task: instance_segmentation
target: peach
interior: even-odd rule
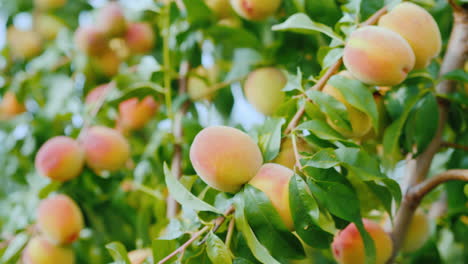
[[[26,247],[23,251],[22,258],[24,264],[75,264],[75,259],[74,252],[70,248],[59,246],[53,244],[43,237],[33,237],[28,243]]]
[[[197,134],[190,148],[190,159],[195,170],[202,180],[215,189],[225,192],[236,192],[246,183],[255,176],[263,161],[262,155],[258,146],[246,133],[234,128],[223,126],[213,126],[204,129]]]
[[[372,124],[370,119],[368,115],[348,103],[342,93],[335,87],[329,84],[324,86],[323,92],[333,97],[337,100],[344,104],[347,110],[350,123],[353,131],[349,131],[336,125],[330,118],[327,118],[327,123],[331,126],[341,134],[346,137],[351,137],[358,138],[363,136],[369,132],[372,128]],[[344,71],[344,72],[339,73],[347,78],[352,78],[348,72]]]
[[[345,46],[343,60],[346,67],[354,77],[366,84],[384,86],[393,86],[399,84],[404,81],[410,71],[414,68],[415,62],[415,55],[410,45],[403,37],[391,30],[382,27],[372,26],[365,26],[358,29],[351,34]]]
[[[108,50],[103,51],[103,53],[92,58],[92,62],[93,61],[95,66],[98,71],[99,72],[105,76],[110,77],[116,75],[119,71],[121,61],[117,53],[110,49]]]
[[[334,257],[339,264],[364,264],[366,259],[364,244],[361,236],[355,224],[351,223],[344,229],[339,232],[335,237],[332,244],[332,249]],[[385,232],[383,228],[376,223],[367,219],[363,219],[364,226],[366,230],[370,235],[374,242],[376,250],[376,260],[375,264],[384,264],[388,261],[392,254],[393,246],[390,236]]]
[[[428,11],[418,5],[408,2],[404,2],[399,4],[388,13],[380,18],[378,25],[396,32],[408,41],[415,55],[415,69],[421,69],[426,67],[432,58],[436,57],[440,52],[442,44],[441,35],[437,23]]]
[[[189,96],[192,101],[197,101],[203,99],[210,100],[213,96],[213,92],[215,92],[211,90],[212,85],[214,84],[216,80],[217,70],[214,68],[208,69],[202,66],[199,66],[192,71],[188,78],[187,85],[187,91]]]
[[[423,210],[419,209],[415,211],[415,213],[411,221],[405,238],[402,247],[402,251],[407,252],[413,252],[419,249],[426,243],[429,238],[431,234],[431,229],[430,222],[429,218]]]
[[[294,168],[296,161],[292,140],[290,137],[286,137],[288,138],[283,139],[281,145],[280,151],[277,157],[271,162],[276,163],[282,165],[290,169],[294,169]],[[296,138],[296,142],[299,153],[302,152],[311,153],[313,150],[311,146],[307,144],[307,143],[304,139],[297,137]]]
[[[89,105],[96,103],[104,96],[106,95],[106,94],[112,87],[110,83],[106,83],[98,86],[91,90],[87,95],[85,99],[85,103]]]
[[[257,21],[263,20],[274,14],[278,9],[281,4],[282,0],[230,0],[232,7],[237,14],[244,18],[248,20]]]
[[[72,199],[65,195],[57,195],[50,198],[43,200],[39,205],[37,212],[37,223],[39,228],[43,235],[56,244],[69,244],[78,239],[80,232],[83,228],[84,224],[83,216],[80,209]]]
[[[137,54],[140,53],[145,53],[150,52],[153,48],[155,41],[155,35],[152,28],[150,24],[146,23],[133,23],[128,26],[127,31],[125,35],[125,39],[127,46],[131,53]]]
[[[281,165],[272,163],[267,163],[262,166],[255,176],[249,183],[251,185],[265,193],[265,194],[270,200],[274,208],[276,209],[284,223],[289,230],[293,230],[294,226],[289,203],[289,181],[295,173],[290,169]]]
[[[122,36],[126,31],[127,27],[127,23],[121,6],[116,2],[110,2],[100,10],[97,19],[97,27],[109,37],[115,37]]]
[[[139,250],[134,250],[128,253],[128,257],[131,263],[132,264],[141,264],[151,256],[152,256],[152,252],[151,249],[137,249]]]
[[[0,120],[5,119],[10,119],[21,113],[25,112],[26,110],[25,106],[17,100],[17,98],[15,94],[11,92],[6,92],[3,97],[2,101],[0,103]]]
[[[118,126],[122,131],[137,130],[143,128],[146,124],[153,116],[157,110],[158,106],[156,102],[152,96],[148,96],[141,100],[140,102],[138,98],[131,98],[124,101],[119,104],[119,111]]]
[[[35,167],[40,174],[53,180],[63,182],[76,178],[81,172],[84,166],[84,152],[81,146],[74,139],[64,136],[58,136],[50,139],[44,144],[40,148],[35,158]]]
[[[218,18],[224,18],[229,17],[232,13],[232,8],[229,2],[229,0],[205,0],[206,5],[209,7]]]
[[[85,157],[87,165],[91,168],[98,171],[114,171],[123,168],[130,156],[130,148],[128,143],[121,133],[113,129],[102,126],[94,126],[86,130],[80,140],[85,150]]]
[[[35,7],[40,8],[38,9],[45,10],[56,9],[62,7],[66,4],[67,0],[34,0],[34,3]]]
[[[47,40],[51,40],[55,38],[58,33],[65,25],[60,19],[52,15],[46,14],[38,14],[34,19],[34,28],[37,33],[43,38]]]
[[[75,42],[78,49],[84,53],[91,56],[95,56],[100,55],[108,49],[108,41],[103,32],[100,31],[90,26],[80,27],[76,30],[75,35]]]
[[[260,68],[250,73],[247,78],[244,85],[244,92],[247,100],[260,112],[266,115],[271,115],[275,113],[279,106],[284,102],[285,94],[282,90],[287,82],[287,78],[279,69],[271,67],[266,67],[264,68]]]
[[[7,37],[8,45],[10,49],[13,56],[17,58],[25,59],[29,59],[40,54],[42,50],[42,43],[40,35],[35,32],[31,31],[27,31],[18,29],[12,26],[8,28]]]

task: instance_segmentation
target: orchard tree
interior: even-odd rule
[[[0,263],[46,264],[101,263],[138,264],[188,263],[197,264],[303,264],[468,263],[468,2],[464,0],[173,0],[105,1],[67,0],[1,0],[2,45],[0,72]]]

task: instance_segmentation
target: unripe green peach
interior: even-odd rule
[[[38,9],[45,10],[56,9],[62,7],[66,4],[67,0],[34,0],[34,3],[35,7],[40,8]]]
[[[383,86],[391,86],[396,85],[404,81],[410,71],[414,68],[415,62],[415,55],[409,44],[403,37],[391,30],[382,27],[372,26],[365,26],[354,31],[349,38],[345,46],[343,60],[346,67],[355,78],[367,84]]]
[[[353,131],[349,131],[338,126],[329,118],[327,118],[327,123],[344,136],[358,138],[363,136],[369,132],[372,128],[372,124],[370,119],[368,115],[348,103],[342,93],[335,87],[329,84],[324,86],[323,92],[333,97],[337,100],[344,104],[347,110],[350,123]],[[344,72],[339,73],[347,78],[352,78],[348,72],[344,71]]]
[[[151,249],[137,249],[139,250],[134,250],[128,253],[128,257],[131,263],[132,264],[141,264],[151,256],[152,256],[152,252]]]
[[[108,41],[103,32],[100,31],[90,26],[80,27],[76,30],[75,35],[75,42],[78,49],[84,53],[91,56],[95,56],[100,55],[104,52],[108,50]]]
[[[282,0],[230,0],[232,7],[236,12],[240,16],[248,20],[257,21],[263,20],[274,14],[278,9],[281,4]]]
[[[10,119],[21,113],[25,112],[26,110],[25,106],[17,100],[17,98],[15,94],[11,92],[6,92],[3,97],[2,101],[0,103],[0,120],[6,119]]]
[[[388,13],[380,18],[378,25],[382,27],[387,28],[396,32],[408,41],[415,55],[415,69],[420,69],[424,68],[429,64],[430,60],[439,54],[441,49],[442,43],[440,31],[436,22],[429,12],[417,5],[409,2],[403,2],[398,5]]]
[[[339,264],[364,264],[366,259],[364,244],[361,236],[355,224],[351,223],[344,229],[339,232],[335,237],[332,244],[332,249],[334,257]],[[374,242],[376,250],[376,260],[375,264],[384,264],[388,261],[392,254],[393,246],[390,236],[376,223],[367,219],[363,219],[364,226],[366,230],[370,235]]]
[[[56,17],[52,15],[46,14],[38,14],[34,19],[35,23],[34,24],[34,28],[37,33],[43,38],[47,40],[51,40],[55,38],[58,33],[65,25],[61,20]]]
[[[81,146],[74,139],[64,136],[58,136],[50,139],[43,145],[42,145],[37,154],[35,160],[35,165],[37,170],[40,174],[53,180],[62,182],[70,180],[77,177],[81,172],[84,166],[84,152]]]
[[[95,126],[86,130],[80,140],[85,150],[85,156],[87,165],[91,168],[98,171],[114,171],[123,168],[130,156],[130,148],[128,143],[121,133],[113,129],[102,126]]]
[[[407,252],[413,252],[419,249],[426,243],[429,238],[431,234],[431,229],[430,222],[429,218],[423,210],[419,209],[415,211],[415,213],[411,221],[406,235],[402,247],[402,251]]]
[[[126,33],[127,27],[127,22],[125,18],[124,13],[121,6],[116,2],[110,2],[100,10],[97,19],[97,25],[100,30],[110,37],[116,37],[121,36]]]
[[[22,260],[24,264],[75,264],[75,259],[74,252],[70,248],[61,246],[55,245],[43,237],[39,236],[40,237],[33,237],[28,243],[22,254]]]
[[[292,140],[290,137],[286,137],[288,138],[283,139],[281,145],[280,151],[277,157],[271,162],[276,163],[282,165],[290,169],[294,169],[294,168],[296,161],[296,157],[294,151]],[[307,143],[304,139],[297,137],[296,138],[296,142],[299,154],[300,152],[304,152],[311,153],[314,149],[309,145]]]
[[[289,182],[294,173],[291,169],[278,164],[268,163],[262,166],[255,176],[249,183],[249,184],[262,191],[270,200],[273,206],[279,214],[285,225],[289,230],[293,230],[294,226],[289,203]]]
[[[56,244],[69,244],[78,239],[80,232],[83,228],[84,225],[83,216],[80,209],[74,201],[65,195],[57,195],[50,198],[43,200],[39,205],[37,213],[37,223],[39,228],[43,235]]]
[[[190,148],[190,159],[195,170],[202,180],[212,187],[220,191],[229,192],[236,192],[246,183],[255,176],[263,161],[262,155],[258,146],[246,133],[234,128],[223,126],[213,126],[204,129],[197,134]]]
[[[92,62],[94,65],[97,71],[105,76],[110,77],[114,76],[115,75],[119,72],[121,61],[118,55],[115,51],[109,49],[104,51],[103,52],[103,53],[92,58]]]
[[[157,110],[158,106],[156,102],[152,96],[147,96],[141,101],[137,98],[131,98],[124,101],[120,103],[118,108],[119,110],[118,127],[124,132],[132,130],[137,130],[143,128],[146,124],[153,116]]]
[[[208,69],[202,66],[199,66],[192,71],[189,75],[187,83],[187,91],[189,96],[192,101],[197,101],[202,99],[211,100],[214,91],[210,90],[213,84],[215,83],[216,79],[217,72],[216,68]]]
[[[8,45],[14,57],[25,59],[28,59],[40,54],[42,50],[42,42],[40,36],[35,32],[31,31],[27,31],[21,30],[12,26],[8,28],[7,37]]]
[[[150,24],[146,23],[133,23],[128,26],[127,31],[125,35],[125,39],[127,46],[131,53],[137,54],[142,53],[146,53],[152,50],[154,46],[155,40],[156,37]]]
[[[229,2],[229,0],[205,0],[206,5],[215,13],[218,18],[225,18],[231,15],[232,13],[232,8]]]
[[[271,67],[264,67],[256,70],[250,73],[247,78],[244,85],[244,92],[247,100],[260,112],[266,115],[271,115],[275,113],[279,106],[284,102],[285,94],[282,90],[285,86],[287,82],[287,78],[279,69]]]
[[[109,91],[112,87],[110,83],[106,83],[98,86],[91,90],[87,95],[85,99],[85,103],[89,105],[96,103]]]

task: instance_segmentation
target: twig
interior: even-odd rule
[[[448,181],[456,181],[454,180],[463,181],[468,181],[468,169],[453,169],[442,173],[430,178],[415,186],[409,189],[407,196],[414,200],[420,200],[439,185]]]
[[[300,170],[302,170],[302,167],[300,161],[301,157],[298,150],[296,138],[296,135],[293,133],[291,136],[292,143],[295,159],[295,167],[296,167]]]
[[[215,92],[220,89],[235,83],[242,81],[245,77],[246,76],[238,78],[229,81],[217,83],[209,87],[205,92],[198,96],[192,99],[197,100],[198,100],[203,98]]]
[[[456,144],[456,143],[447,142],[443,141],[442,143],[441,141],[441,147],[451,148],[465,150],[463,151],[468,151],[468,146]]]
[[[225,244],[228,249],[230,248],[231,241],[234,231],[235,224],[235,220],[236,219],[232,218],[229,223],[228,229],[225,241]]]
[[[163,53],[164,69],[171,69],[171,62],[169,42],[170,36],[170,14],[171,4],[169,3],[165,6],[165,11],[163,15],[162,21],[164,33],[163,36]],[[172,106],[172,94],[171,80],[170,71],[164,72],[165,101],[167,112],[169,119],[173,119]]]
[[[186,248],[190,245],[198,238],[204,233],[209,230],[209,226],[206,226],[200,230],[193,235],[192,236],[192,237],[181,246],[167,256],[165,258],[158,262],[158,264],[162,264],[168,261],[173,257],[179,253],[185,251]]]
[[[452,6],[453,10],[458,11],[456,12],[460,12],[462,10],[462,6],[461,8],[454,0],[448,0],[448,3]]]
[[[398,252],[406,235],[409,224],[418,205],[413,199],[411,192],[412,188],[416,186],[425,179],[428,173],[434,156],[438,151],[440,147],[442,139],[442,133],[446,124],[448,116],[448,105],[446,101],[439,104],[439,122],[436,134],[432,141],[426,149],[415,161],[415,166],[408,172],[409,182],[409,188],[396,215],[394,228],[392,232],[392,236],[394,243],[393,256],[387,263],[392,263]],[[446,73],[462,67],[468,56],[468,45],[465,44],[468,42],[468,9],[454,10],[454,23],[446,53],[444,57],[439,75],[442,76]],[[437,85],[437,92],[443,94],[447,94],[453,91],[456,86],[455,82],[448,80],[444,80]]]
[[[214,226],[212,230],[212,232],[216,232],[225,221],[227,217],[228,216],[234,213],[235,209],[234,206],[230,206],[224,213],[223,216],[221,216],[215,219],[214,222]],[[206,242],[207,237],[206,237],[200,241],[199,244],[200,245]]]

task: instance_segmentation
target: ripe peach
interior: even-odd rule
[[[429,218],[423,210],[420,209],[416,210],[414,215],[409,226],[408,231],[404,240],[402,248],[402,251],[407,252],[413,252],[421,248],[427,241],[431,235],[431,231],[430,222]]]
[[[127,31],[125,35],[125,40],[127,45],[130,52],[135,54],[142,53],[146,53],[152,50],[155,42],[155,35],[152,28],[150,24],[146,23],[133,23],[128,26]]]
[[[56,9],[62,7],[66,4],[67,0],[34,0],[34,3],[35,7],[40,8],[38,9],[45,10]]]
[[[229,17],[232,13],[232,8],[229,2],[229,0],[205,0],[206,5],[215,13],[218,18],[224,18]]]
[[[109,49],[104,51],[103,52],[103,53],[92,58],[92,62],[93,61],[97,71],[104,75],[104,76],[111,77],[117,74],[119,71],[121,61],[118,55],[115,51]]]
[[[257,21],[263,20],[274,14],[277,10],[281,4],[282,0],[230,0],[232,7],[238,15],[248,20]]]
[[[274,114],[285,98],[285,94],[282,90],[287,82],[287,78],[279,69],[271,67],[264,67],[256,70],[250,73],[247,78],[244,85],[244,90],[246,98],[258,111],[266,115],[270,115]]]
[[[75,259],[74,252],[70,248],[59,246],[53,244],[43,237],[33,237],[28,243],[26,247],[23,252],[22,257],[24,264],[75,264]]]
[[[118,126],[122,131],[137,130],[143,128],[146,124],[153,116],[157,110],[158,106],[156,102],[152,96],[148,96],[141,100],[140,102],[138,98],[131,98],[124,101],[119,104],[119,111]]]
[[[187,86],[187,91],[189,96],[192,101],[197,101],[203,99],[209,100],[213,97],[213,93],[210,89],[216,80],[217,70],[214,68],[208,69],[202,66],[198,66],[200,67],[195,68],[189,76]]]
[[[387,14],[380,18],[378,25],[396,32],[408,41],[415,55],[415,69],[420,69],[424,68],[429,64],[430,60],[439,54],[441,49],[442,43],[440,31],[436,22],[429,12],[417,5],[409,2],[403,2],[398,5]]]
[[[355,224],[351,223],[346,228],[342,230],[336,235],[332,244],[333,255],[339,264],[364,264],[366,259],[363,240]],[[365,229],[371,236],[374,242],[376,250],[376,264],[384,264],[388,261],[392,254],[393,246],[390,236],[376,223],[367,219],[363,219]]]
[[[108,43],[107,39],[104,34],[104,33],[90,26],[80,27],[76,30],[75,35],[75,42],[78,49],[84,53],[91,56],[95,56],[100,55],[108,49]]]
[[[69,244],[78,239],[80,231],[82,230],[84,225],[83,216],[80,209],[74,201],[65,195],[57,195],[42,201],[41,202],[38,208],[37,215],[37,223],[40,230],[49,240],[57,244]]]
[[[40,54],[42,50],[42,44],[41,37],[36,32],[30,31],[21,30],[12,26],[8,28],[7,37],[8,45],[10,49],[13,56],[17,58],[27,59],[31,58]]]
[[[97,19],[97,25],[100,30],[110,37],[115,37],[122,36],[126,31],[127,27],[127,23],[121,6],[116,2],[110,2],[100,10]]]
[[[62,182],[70,180],[77,177],[82,171],[84,164],[84,152],[81,146],[74,139],[64,136],[59,136],[49,139],[39,150],[35,158],[35,165],[37,170],[40,174],[53,180]]]
[[[262,191],[270,200],[272,204],[279,214],[284,223],[289,230],[293,230],[294,226],[289,203],[289,182],[294,173],[291,169],[278,164],[268,163],[262,166],[255,176],[249,183],[251,185]]]
[[[263,161],[262,155],[258,146],[246,133],[234,128],[223,126],[213,126],[204,129],[196,135],[190,149],[190,159],[195,170],[202,180],[215,189],[226,192],[236,192],[246,183],[255,176]]]
[[[46,14],[38,14],[34,19],[34,28],[37,33],[43,38],[47,40],[51,40],[55,38],[58,33],[65,25],[60,19],[52,15]]]
[[[99,171],[113,171],[121,169],[129,158],[130,154],[130,148],[128,142],[122,135],[122,134],[115,130],[104,126],[95,126],[86,130],[80,140],[85,150],[85,156],[87,164],[90,168]]]
[[[5,119],[10,119],[21,113],[25,112],[26,110],[25,106],[17,100],[17,98],[15,94],[11,92],[6,92],[3,97],[2,101],[0,103],[0,120]]]
[[[108,90],[112,88],[111,84],[110,83],[106,83],[98,86],[91,90],[87,95],[85,99],[85,103],[89,105],[96,103],[108,92]]]
[[[368,133],[372,129],[372,124],[370,119],[368,115],[353,106],[347,102],[345,98],[340,91],[333,86],[329,84],[324,86],[323,92],[333,97],[339,101],[344,104],[348,112],[348,116],[352,127],[352,132],[337,126],[331,119],[327,118],[327,123],[344,136],[349,137],[361,137]],[[344,71],[339,74],[348,78],[352,78],[348,72]]]
[[[365,26],[354,31],[349,38],[345,46],[343,60],[346,67],[355,78],[367,84],[385,86],[391,86],[396,85],[404,81],[410,71],[414,68],[415,62],[415,55],[408,42],[398,34],[391,30],[385,28],[374,26]]]
[[[282,165],[290,169],[294,169],[294,168],[296,161],[292,140],[290,137],[289,137],[282,140],[280,151],[277,157],[271,162],[276,163]],[[307,143],[304,139],[297,137],[296,139],[297,147],[299,152],[304,152],[311,153],[314,149],[309,145]]]
[[[128,257],[131,263],[132,264],[141,264],[152,255],[152,253],[151,249],[137,249],[139,250],[134,250],[128,253]]]

